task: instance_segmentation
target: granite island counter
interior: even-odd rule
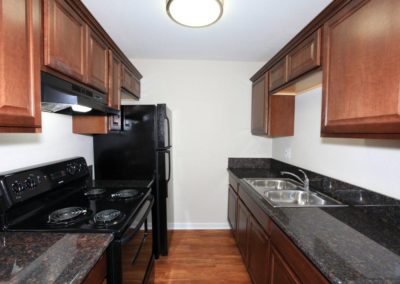
[[[0,283],[82,283],[103,254],[113,238],[112,234],[84,234],[24,232],[1,232],[0,257]]]

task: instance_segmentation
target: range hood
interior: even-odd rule
[[[82,114],[83,112],[89,114],[118,114],[118,111],[107,106],[107,95],[83,85],[72,83],[44,72],[41,72],[41,94],[42,92],[41,105],[42,111],[49,112],[67,114]]]

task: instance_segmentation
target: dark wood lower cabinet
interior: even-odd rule
[[[269,257],[270,241],[268,236],[254,218],[251,215],[249,219],[248,242],[248,270],[251,277],[254,283],[260,283],[267,284],[269,276]]]
[[[244,189],[234,184],[234,178],[230,178],[228,213],[228,219],[231,224],[233,220],[234,211],[236,214],[236,242],[253,283],[256,284],[281,284],[302,283],[325,284],[329,282],[294,243],[289,238],[270,218]],[[236,211],[232,208],[236,203]],[[235,225],[231,225],[233,230]],[[233,186],[236,186],[236,192]]]
[[[233,235],[236,237],[236,220],[237,210],[236,212],[237,206],[237,202],[238,198],[236,193],[231,186],[229,186],[228,199],[228,221],[231,227]]]
[[[247,265],[248,259],[248,253],[247,255],[248,250],[247,245],[248,247],[248,229],[247,231],[250,214],[250,213],[244,204],[240,199],[237,204],[238,204],[237,209],[237,238],[236,236],[238,246],[243,258],[246,265]]]
[[[270,260],[271,265],[270,266],[270,284],[298,284],[302,283],[293,272],[288,265],[284,259],[274,247],[272,245],[271,249]]]

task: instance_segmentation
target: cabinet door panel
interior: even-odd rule
[[[254,83],[252,89],[252,104],[251,129],[251,133],[257,135],[268,135],[268,77],[268,73]]]
[[[320,66],[320,49],[321,33],[320,29],[314,33],[306,39],[292,51],[288,54],[287,59],[287,65],[288,81],[289,81],[319,66]]]
[[[249,259],[248,268],[250,275],[252,279],[255,284],[267,284],[269,275],[269,239],[266,234],[261,227],[253,217],[250,217],[249,228],[248,246],[249,248]]]
[[[13,0],[13,1],[0,1],[0,132],[36,132],[40,127],[41,123],[40,100],[40,49],[41,25],[41,4],[40,0]]]
[[[84,82],[85,68],[86,44],[86,25],[82,18],[63,0],[45,0],[44,15],[44,64],[66,75]]]
[[[238,201],[237,223],[237,240],[238,246],[243,258],[246,265],[247,265],[248,255],[247,257],[248,247],[247,249],[248,241],[248,236],[247,232],[248,226],[248,221],[250,214],[249,212],[241,200]]]
[[[273,66],[269,71],[269,89],[270,91],[275,89],[281,86],[287,82],[287,74],[286,57],[285,57]]]
[[[108,98],[109,100],[108,105],[111,107],[115,109],[120,109],[121,93],[121,61],[113,54],[111,50],[110,49],[109,56],[109,67],[110,65],[109,74],[109,91]]]
[[[140,82],[128,68],[124,65],[123,64],[122,73],[122,87],[134,95],[138,98],[140,98]]]
[[[87,52],[87,83],[100,90],[107,93],[108,88],[108,84],[109,76],[108,69],[109,55],[107,46],[100,37],[96,34],[89,28],[87,32],[88,36],[87,45],[88,43]]]
[[[270,284],[300,284],[302,283],[297,277],[287,264],[283,258],[273,246],[271,248],[270,261],[271,265],[270,266]]]
[[[228,196],[228,220],[232,229],[233,235],[236,236],[236,225],[237,205],[237,195],[231,187],[229,187]]]
[[[400,63],[400,32],[400,1],[386,0],[374,1],[354,0],[334,16],[324,25],[323,36],[324,51],[323,62],[323,104],[322,133],[400,133]]]

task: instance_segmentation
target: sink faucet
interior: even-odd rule
[[[299,169],[299,170],[304,176],[304,180],[302,179],[297,175],[293,173],[284,171],[281,171],[281,175],[287,174],[285,175],[290,175],[298,179],[303,185],[303,189],[307,192],[309,192],[309,179],[305,172],[303,170]]]

